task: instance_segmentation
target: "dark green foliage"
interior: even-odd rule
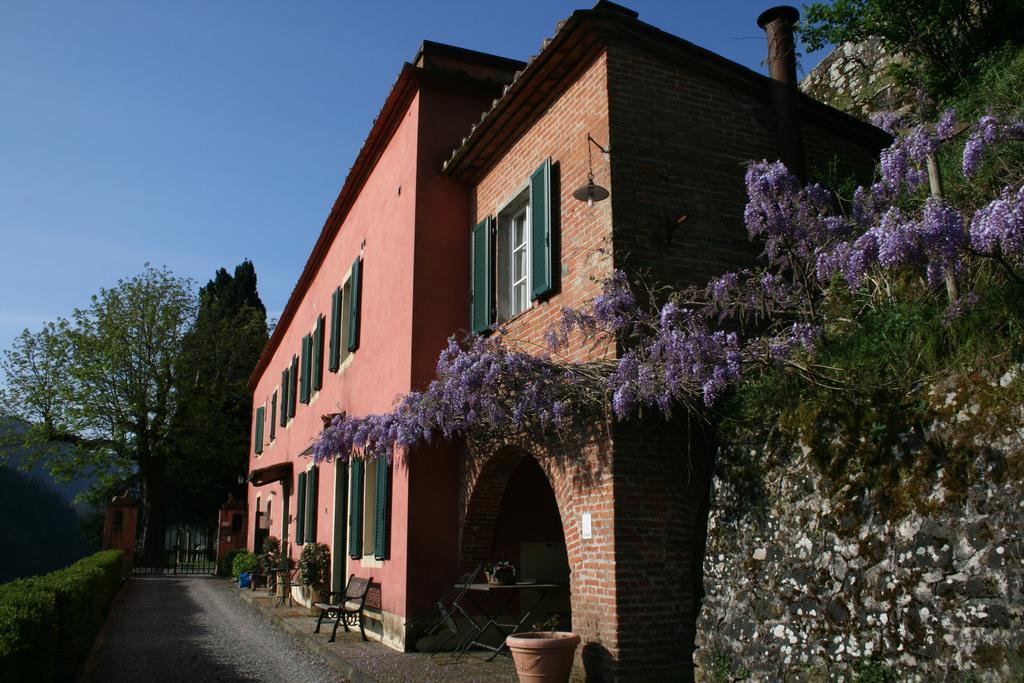
[[[107,550],[88,557],[68,567],[49,574],[23,579],[0,585],[0,672],[0,681],[48,681],[71,680],[88,653],[121,583],[124,570],[124,557],[121,551]]]
[[[223,576],[229,576],[233,575],[233,570],[235,558],[239,555],[246,552],[244,549],[233,549],[226,552],[218,567],[218,575]]]
[[[97,476],[105,486],[125,477],[138,478],[144,483],[147,539],[164,538],[165,487],[164,472],[169,455],[169,432],[178,397],[176,390],[176,361],[183,340],[195,317],[195,298],[190,280],[178,278],[165,268],[158,269],[147,264],[143,272],[96,293],[85,308],[75,309],[69,318],[50,323],[34,334],[24,330],[0,360],[6,386],[0,389],[0,405],[32,425],[21,441],[55,477]],[[36,447],[57,442],[70,445],[66,451]]]
[[[854,673],[853,680],[856,683],[894,683],[900,679],[895,670],[879,659],[870,659],[857,663],[854,667]]]
[[[330,565],[330,551],[327,545],[320,543],[308,543],[303,548],[300,558],[299,564],[300,580],[302,584],[321,588],[327,585]]]
[[[986,56],[1008,44],[1019,45],[1024,41],[1024,2],[1020,0],[836,0],[830,3],[816,2],[804,7],[804,18],[800,30],[803,41],[810,50],[817,50],[829,44],[838,45],[847,41],[857,42],[876,36],[890,52],[905,55],[907,64],[894,64],[898,79],[908,85],[922,84],[933,99],[941,103],[977,73]]]
[[[199,309],[194,325],[184,339],[178,364],[178,402],[171,435],[175,456],[168,464],[167,476],[172,493],[172,514],[177,521],[206,523],[231,492],[240,497],[243,493],[236,480],[247,469],[252,413],[252,398],[247,389],[248,379],[267,340],[266,312],[256,290],[256,276],[252,263],[246,261],[236,267],[233,277],[223,269],[199,292]]]
[[[930,387],[954,377],[963,377],[955,388],[958,394],[979,393],[983,409],[995,415],[1011,406],[984,404],[984,374],[997,375],[1024,357],[1024,294],[1016,284],[993,284],[979,289],[982,299],[974,309],[948,326],[945,322],[945,303],[916,288],[921,286],[908,282],[894,284],[902,294],[899,300],[886,302],[866,311],[857,310],[864,300],[840,299],[831,302],[830,319],[840,321],[832,326],[815,362],[831,381],[814,384],[784,369],[770,369],[742,384],[728,407],[722,425],[725,443],[765,444],[784,451],[798,441],[810,449],[809,455],[836,488],[852,487],[844,502],[851,503],[863,492],[883,493],[876,499],[880,509],[896,515],[920,506],[937,475],[954,494],[977,476],[984,452],[975,447],[966,430],[977,434],[978,425],[964,423],[965,438],[942,437],[927,428],[938,419],[952,420],[942,398],[929,394]]]
[[[277,537],[271,536],[267,536],[264,540],[262,548],[260,549],[263,566],[268,569],[280,567],[281,561],[281,541]]]
[[[251,572],[256,568],[258,559],[256,554],[244,551],[235,555],[232,564],[231,574],[236,580],[242,573]]]
[[[735,680],[744,680],[748,678],[750,674],[748,670],[742,666],[737,666],[729,653],[721,650],[715,650],[710,654],[708,674],[709,680],[715,683],[728,683]]]

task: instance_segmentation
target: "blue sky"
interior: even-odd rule
[[[453,1],[298,2],[154,0],[75,2],[5,0],[0,11],[0,350],[25,327],[32,329],[88,303],[89,295],[141,270],[147,261],[204,284],[219,266],[232,267],[246,257],[255,261],[261,295],[272,316],[281,311],[349,168],[403,62],[412,59],[423,38],[521,59],[535,53],[559,20],[592,0],[497,3]],[[641,19],[759,71],[767,47],[754,19],[772,1],[625,0]],[[801,66],[809,70],[824,54],[804,55]]]

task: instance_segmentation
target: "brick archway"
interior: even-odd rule
[[[477,460],[468,477],[466,490],[469,492],[464,501],[460,541],[460,565],[467,571],[492,559],[490,555],[496,529],[496,525],[503,498],[510,479],[525,458],[533,458],[544,473],[554,496],[566,541],[570,536],[570,526],[566,521],[572,519],[568,509],[571,503],[563,481],[546,460],[537,458],[518,446],[509,446],[498,450],[489,457]],[[573,563],[573,552],[569,551],[570,567]]]

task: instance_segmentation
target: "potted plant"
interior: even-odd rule
[[[267,578],[267,586],[268,592],[276,592],[277,585],[276,578],[276,571],[281,565],[281,542],[277,537],[269,536],[264,539],[262,550],[262,566]]]
[[[486,565],[484,569],[489,584],[496,585],[510,585],[515,583],[517,572],[516,567],[506,560],[499,560]]]
[[[564,683],[568,681],[571,673],[575,652],[581,640],[579,635],[569,632],[557,631],[558,617],[554,616],[545,622],[533,625],[534,631],[514,634],[507,637],[506,643],[512,654],[519,680],[524,683],[535,681],[551,683]]]
[[[330,562],[330,551],[327,545],[320,543],[308,543],[303,548],[299,562],[299,575],[300,583],[305,586],[310,598],[310,606],[317,602],[326,602]]]

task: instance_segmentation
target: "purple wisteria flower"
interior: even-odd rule
[[[872,112],[870,116],[871,123],[881,129],[893,136],[896,136],[898,132],[904,125],[902,117],[896,112]]]
[[[1004,189],[1002,195],[977,211],[972,218],[970,228],[970,244],[980,252],[993,255],[1000,254],[1011,261],[1020,262],[1024,256],[1024,185],[1015,192],[1008,188]]]
[[[977,171],[986,154],[987,149],[998,142],[1009,140],[1024,140],[1024,121],[1013,121],[1001,124],[996,117],[991,115],[987,115],[980,118],[974,126],[971,134],[963,150],[962,169],[965,176],[972,177]]]
[[[951,110],[932,128],[921,126],[901,132],[902,123],[891,117],[880,124],[898,137],[881,156],[881,181],[855,190],[847,219],[834,195],[819,184],[804,185],[779,162],[751,162],[745,176],[748,195],[744,216],[749,236],[763,241],[765,261],[756,268],[727,273],[649,305],[642,304],[624,271],[615,270],[589,307],[563,309],[558,324],[544,336],[552,351],[568,348],[570,337],[585,342],[603,337],[617,344],[619,358],[590,365],[557,360],[550,354],[532,354],[519,350],[503,328],[459,342],[452,337],[438,359],[435,378],[423,391],[402,396],[388,412],[363,416],[336,415],[313,446],[314,459],[390,458],[400,449],[436,439],[454,439],[482,430],[486,433],[528,432],[562,426],[582,409],[610,409],[617,420],[651,409],[669,415],[676,406],[714,405],[743,377],[751,364],[800,366],[798,354],[813,354],[822,341],[822,314],[814,312],[839,277],[855,295],[865,283],[896,271],[924,274],[930,286],[938,289],[950,274],[961,276],[976,255],[997,257],[1010,267],[1024,262],[1024,187],[1007,190],[974,213],[968,229],[964,215],[952,205],[918,191],[926,180],[926,161],[957,128]],[[964,151],[964,174],[974,173],[988,146],[1004,140],[1024,139],[1024,123],[1002,124],[989,115],[976,124]],[[945,321],[950,324],[978,301],[971,291],[950,304]],[[664,294],[652,289],[652,299]]]
[[[945,141],[952,138],[956,131],[956,113],[954,109],[947,109],[940,117],[936,125],[936,133],[940,141]]]

